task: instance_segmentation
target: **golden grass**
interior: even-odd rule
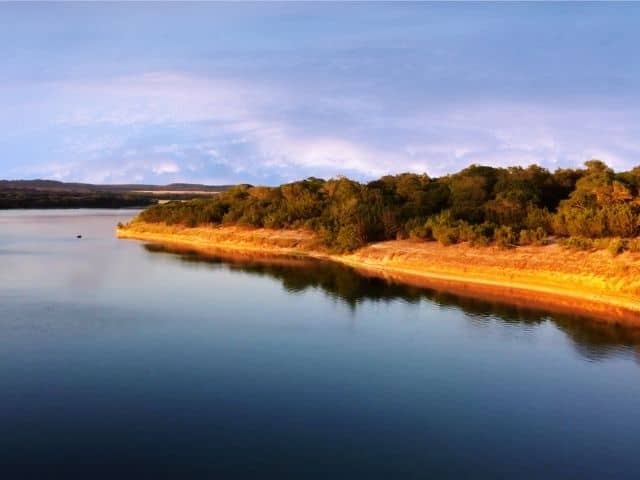
[[[486,296],[524,298],[546,305],[554,304],[616,318],[631,317],[640,325],[640,253],[625,253],[614,257],[607,251],[586,252],[569,250],[558,245],[520,247],[506,250],[495,247],[472,247],[466,244],[443,246],[433,242],[419,242],[407,240],[382,242],[370,245],[348,255],[333,255],[321,249],[313,232],[302,230],[251,229],[239,227],[204,227],[192,228],[135,222],[117,231],[118,238],[129,238],[190,247],[204,251],[212,249],[285,255],[303,255],[335,261],[393,280],[421,284],[446,283],[456,287],[483,291]]]
[[[273,253],[292,254],[316,248],[317,242],[313,232],[302,230],[296,230],[254,229],[235,226],[231,227],[201,227],[189,228],[181,226],[139,222],[134,222],[117,230],[117,237],[173,243],[187,244],[196,247],[216,247],[244,251],[268,251]]]

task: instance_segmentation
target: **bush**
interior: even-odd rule
[[[482,229],[474,228],[474,235],[469,241],[472,246],[486,246],[490,244],[492,239],[491,235],[487,236]]]
[[[520,231],[518,241],[519,245],[542,245],[546,244],[547,235],[543,228],[539,227],[534,230],[530,229],[523,229]]]
[[[575,250],[580,250],[584,251],[593,250],[595,247],[593,240],[588,238],[580,237],[570,237],[562,240],[561,244],[567,248]]]
[[[618,238],[614,238],[610,240],[607,250],[613,255],[611,256],[616,256],[622,253],[625,249],[625,243],[622,239]]]
[[[547,209],[536,208],[534,207],[530,207],[527,212],[527,216],[525,220],[525,224],[527,229],[535,231],[539,229],[543,230],[545,232],[551,231],[552,227],[552,222],[553,220],[551,215]]]
[[[459,233],[457,228],[455,227],[442,226],[433,231],[433,235],[436,240],[443,245],[446,246],[458,243],[459,239]]]
[[[460,235],[459,226],[460,222],[454,219],[449,211],[444,211],[437,215],[429,218],[425,224],[425,228],[431,231],[433,238],[445,246],[457,243],[460,239]]]
[[[510,248],[516,245],[518,239],[516,234],[511,227],[507,226],[500,226],[495,230],[494,234],[494,238],[496,245],[502,248]]]
[[[638,216],[630,205],[622,204],[624,205],[618,205],[610,206],[605,209],[606,217],[606,223],[608,230],[608,234],[616,236],[627,237],[631,237],[638,234],[640,223]]]
[[[408,232],[409,238],[413,239],[430,240],[434,240],[431,228],[427,223],[416,218],[409,221],[405,224],[404,231]]]
[[[487,222],[477,225],[472,225],[466,222],[460,222],[458,226],[458,237],[460,242],[468,242],[473,246],[485,246],[489,244],[493,238],[494,226]]]
[[[336,237],[331,246],[338,252],[342,253],[352,251],[365,245],[366,243],[356,225],[349,224],[341,227]]]

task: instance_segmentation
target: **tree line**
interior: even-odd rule
[[[480,245],[492,243],[505,246],[545,243],[552,236],[568,239],[567,244],[593,246],[598,239],[618,238],[619,249],[630,247],[637,248],[640,231],[640,166],[625,172],[615,172],[600,160],[590,160],[580,169],[558,169],[553,172],[539,166],[501,168],[473,165],[457,173],[437,178],[422,174],[406,173],[386,176],[365,184],[343,177],[327,180],[312,177],[307,179],[274,187],[238,185],[213,198],[151,206],[140,215],[140,220],[189,226],[212,225],[244,225],[254,227],[312,229],[329,249],[341,252],[354,250],[370,242],[406,238],[436,240],[444,244],[464,242]]]
[[[43,209],[60,208],[112,208],[139,207],[151,205],[157,202],[152,196],[146,195],[127,193],[93,192],[53,191],[30,189],[19,189],[0,190],[0,209],[28,209],[39,208]]]

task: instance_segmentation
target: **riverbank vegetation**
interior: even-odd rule
[[[243,225],[259,228],[312,230],[326,247],[337,252],[349,252],[372,242],[409,238],[436,240],[444,245],[467,242],[473,245],[495,244],[504,247],[545,244],[556,237],[569,247],[578,249],[607,248],[616,254],[626,250],[640,251],[640,166],[628,172],[615,172],[600,160],[590,160],[580,169],[559,169],[553,172],[538,166],[501,168],[473,165],[457,173],[438,178],[408,173],[389,176],[364,184],[343,177],[329,180],[312,178],[275,187],[236,186],[213,198],[155,205],[142,212],[139,219],[147,223],[162,223],[189,227],[213,225]]]

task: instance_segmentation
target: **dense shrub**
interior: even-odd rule
[[[517,235],[510,226],[503,225],[497,228],[494,233],[495,244],[503,248],[510,248],[516,245],[518,240],[518,236]]]
[[[541,227],[537,227],[536,229],[524,229],[520,230],[518,237],[518,245],[541,245],[545,244],[548,236],[545,230]]]
[[[561,241],[562,245],[568,248],[576,250],[582,250],[586,251],[589,250],[593,250],[595,247],[594,241],[592,239],[581,237],[569,237]]]
[[[430,225],[422,219],[414,218],[416,219],[412,219],[405,224],[404,231],[408,232],[409,238],[414,239],[430,240],[434,240],[433,234]]]
[[[431,233],[432,237],[443,245],[449,245],[457,243],[460,239],[460,222],[454,219],[451,211],[446,210],[430,218],[426,222],[425,226]]]
[[[495,225],[486,222],[478,225],[472,225],[472,236],[468,239],[471,244],[475,246],[481,246],[488,245],[492,241],[494,234],[495,229]]]

